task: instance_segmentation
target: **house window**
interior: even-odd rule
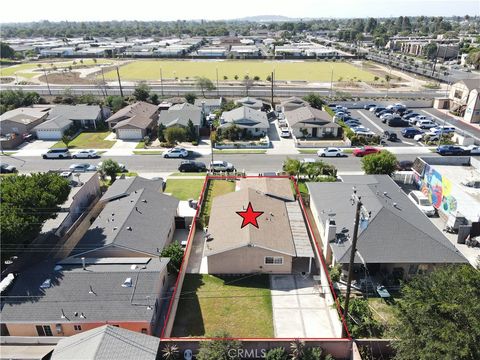
[[[36,328],[38,336],[53,336],[53,334],[49,325],[37,325]]]
[[[265,265],[282,265],[283,263],[283,257],[278,257],[268,256],[266,257],[265,258]]]
[[[81,325],[74,325],[74,330],[77,331],[81,331],[82,330]]]
[[[463,94],[463,92],[459,90],[455,90],[454,95],[455,98],[461,99]]]

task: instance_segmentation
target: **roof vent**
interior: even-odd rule
[[[114,231],[118,229],[119,228],[115,226],[114,228],[113,226],[113,229]]]
[[[144,203],[147,203],[147,200],[145,199],[140,200]]]
[[[111,216],[113,217],[115,214],[116,213],[112,213]]]
[[[131,270],[136,270],[137,269],[137,265],[136,264],[132,264],[134,265],[131,265]]]
[[[129,226],[128,226],[126,228],[128,231],[132,231],[132,228]]]
[[[126,278],[123,284],[122,283],[122,287],[131,287],[132,285],[132,278]]]
[[[78,317],[78,312],[75,311],[73,314],[75,317]]]
[[[63,309],[61,309],[61,314],[62,312],[61,319],[66,319],[66,316]]]
[[[82,312],[80,316],[80,318],[85,319],[86,317],[83,312]]]
[[[51,279],[46,279],[40,286],[41,289],[46,289],[51,287]]]
[[[60,271],[62,268],[62,266],[58,265],[57,264],[54,268],[54,271]]]
[[[89,285],[89,294],[91,294],[96,295],[96,294],[93,289],[91,285]]]

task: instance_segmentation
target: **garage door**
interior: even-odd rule
[[[45,140],[57,140],[61,139],[62,135],[62,132],[59,130],[39,130],[38,129],[37,134],[38,139]]]
[[[141,140],[142,138],[142,133],[141,129],[119,129],[117,130],[118,138],[121,139],[126,139],[126,140],[130,139]]]

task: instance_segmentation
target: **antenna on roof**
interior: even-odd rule
[[[67,319],[67,318],[64,312],[63,307],[61,310],[62,315],[61,316],[62,319]]]
[[[86,317],[83,312],[82,312],[80,316],[80,318],[85,319]]]
[[[89,294],[91,294],[96,295],[96,294],[93,289],[91,285],[89,285]]]

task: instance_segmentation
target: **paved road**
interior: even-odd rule
[[[283,155],[248,154],[222,154],[221,159],[233,163],[238,170],[244,170],[249,173],[260,173],[270,171],[280,171],[283,162],[287,156]],[[158,172],[173,172],[177,171],[180,160],[174,159],[165,159],[159,155],[131,155],[133,156],[115,157],[110,157],[121,163],[125,164],[128,170],[135,172],[153,173]],[[89,159],[46,160],[36,157],[27,157],[17,158],[14,156],[0,156],[0,161],[16,166],[20,173],[65,169],[74,163],[84,162],[94,164],[98,163],[99,159],[87,160]],[[352,171],[361,171],[360,159],[349,155],[348,157],[340,158],[323,158],[321,159],[336,166],[339,171],[347,172]],[[407,155],[397,155],[398,160],[413,160],[418,155],[412,154]],[[300,159],[308,157],[317,157],[313,154],[301,154],[299,155],[292,155],[289,157]],[[210,155],[206,156],[200,156],[195,159],[209,164],[210,159]],[[215,155],[215,159],[220,159],[219,155]],[[433,152],[431,156],[437,156]]]

